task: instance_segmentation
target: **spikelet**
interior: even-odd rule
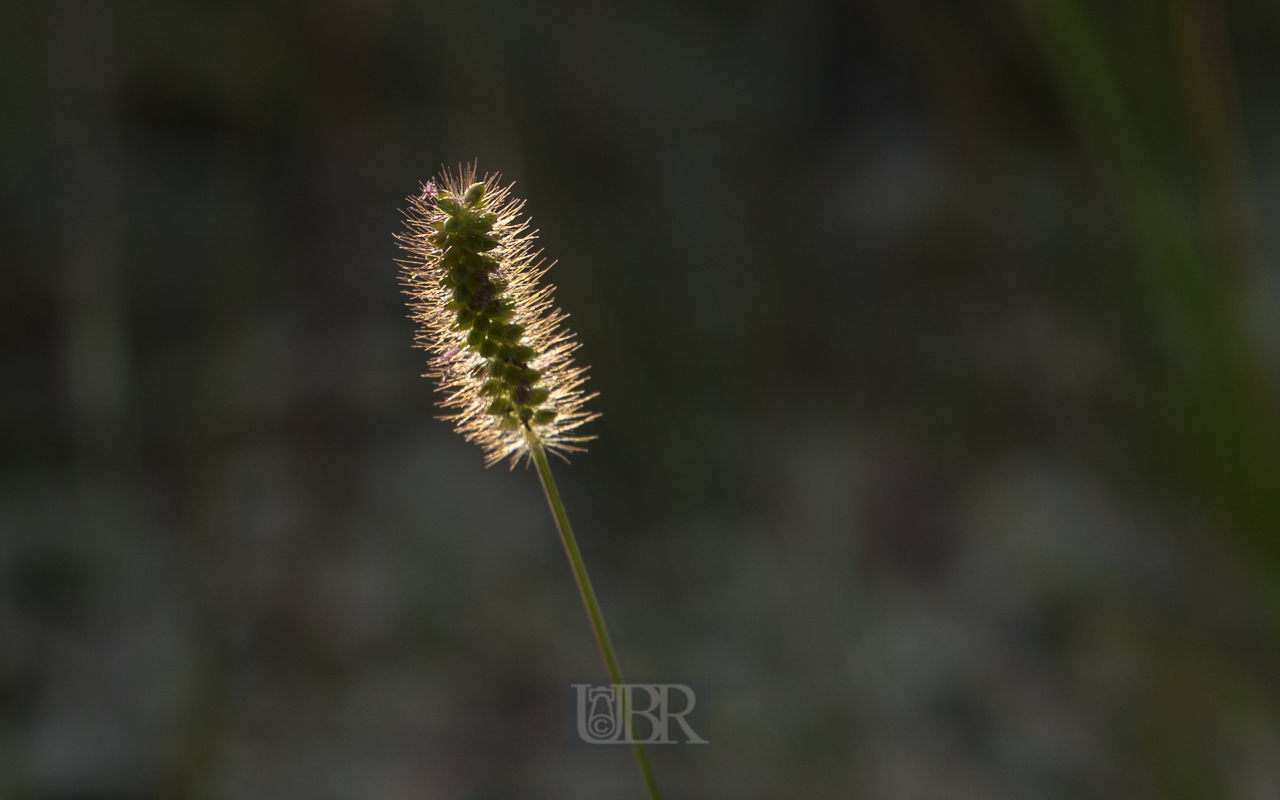
[[[440,403],[459,432],[485,449],[487,466],[510,456],[512,468],[529,453],[530,434],[547,449],[559,453],[582,449],[577,445],[592,438],[573,434],[579,426],[599,416],[583,410],[584,403],[595,395],[584,395],[585,368],[575,367],[571,355],[578,345],[561,325],[567,315],[552,306],[552,285],[538,285],[549,266],[533,246],[536,233],[518,218],[525,202],[510,196],[511,186],[500,186],[498,174],[477,182],[474,164],[424,184],[422,195],[408,198],[407,231],[396,237],[409,257],[401,261],[403,290],[409,296],[410,316],[419,326],[415,344],[430,352],[428,374],[447,397]]]

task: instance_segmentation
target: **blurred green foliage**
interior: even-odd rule
[[[0,475],[0,793],[16,797],[594,797],[634,783],[626,754],[572,747],[563,686],[595,675],[595,654],[531,473],[481,470],[478,456],[438,421],[397,285],[394,241],[404,197],[446,163],[502,172],[528,200],[599,397],[591,451],[563,470],[565,492],[630,676],[714,684],[712,748],[654,754],[672,796],[1270,798],[1280,793],[1280,435],[1277,396],[1277,250],[1280,11],[1264,0],[893,0],[775,4],[284,2],[179,3],[54,0],[0,5]]]

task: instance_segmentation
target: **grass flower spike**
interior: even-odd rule
[[[538,284],[549,266],[533,246],[535,235],[519,217],[523,205],[494,174],[477,183],[474,167],[466,167],[425,185],[423,193],[410,199],[406,233],[398,238],[410,257],[402,262],[405,291],[411,297],[412,318],[419,323],[418,344],[432,353],[430,376],[436,379],[457,430],[484,448],[489,465],[511,456],[513,465],[530,454],[531,439],[552,451],[571,451],[588,438],[573,434],[578,427],[596,416],[583,410],[584,369],[573,366],[572,354],[577,345],[561,325],[566,316],[552,305],[552,286]]]
[[[588,438],[574,434],[578,427],[597,416],[582,409],[591,396],[583,394],[584,368],[574,367],[571,356],[577,345],[561,325],[566,316],[552,305],[552,286],[538,283],[549,267],[533,247],[534,233],[518,216],[524,206],[492,175],[477,183],[474,165],[426,184],[407,212],[408,231],[397,238],[410,257],[404,261],[403,285],[410,298],[411,317],[421,325],[416,341],[431,353],[431,373],[446,396],[442,404],[459,431],[485,449],[488,466],[510,456],[512,467],[525,457],[536,467],[611,682],[617,686],[625,682],[599,604],[549,466],[546,451],[573,451]],[[633,742],[632,749],[651,800],[662,798],[643,745]],[[621,717],[631,719],[623,692]]]

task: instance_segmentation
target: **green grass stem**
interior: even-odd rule
[[[534,434],[529,433],[528,437],[531,456],[539,475],[592,627],[610,678],[615,685],[625,683],[603,616],[549,465],[543,446]],[[642,744],[632,743],[632,749],[651,800],[661,800],[661,795],[646,752]],[[622,711],[625,731],[630,732],[625,693],[621,693]]]

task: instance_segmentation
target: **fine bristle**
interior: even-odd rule
[[[475,165],[467,165],[423,185],[422,194],[408,198],[407,231],[396,236],[409,257],[402,261],[402,283],[409,300],[411,318],[419,325],[416,344],[429,352],[429,374],[446,397],[440,404],[451,412],[442,418],[453,421],[457,430],[484,449],[488,466],[510,456],[512,467],[528,454],[530,434],[553,452],[581,450],[580,443],[593,438],[574,434],[581,425],[597,417],[582,407],[593,395],[584,394],[585,368],[573,365],[572,352],[579,346],[562,326],[566,315],[553,306],[553,286],[538,283],[550,266],[533,246],[536,233],[519,216],[525,202],[511,196],[511,185],[502,186],[496,173],[477,183]]]

